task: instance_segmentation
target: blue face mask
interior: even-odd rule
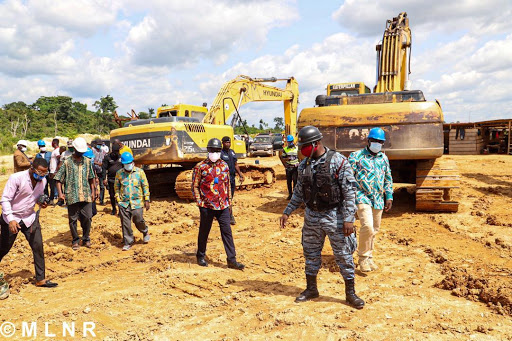
[[[33,178],[38,182],[42,181],[45,177],[46,176],[41,176],[37,174],[34,172],[33,174]]]

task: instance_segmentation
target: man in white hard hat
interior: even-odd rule
[[[87,143],[81,136],[73,140],[74,154],[65,160],[55,176],[59,198],[59,200],[65,200],[67,205],[69,224],[72,237],[72,246],[73,250],[78,250],[80,246],[80,238],[77,231],[77,220],[80,220],[81,226],[83,231],[82,240],[82,245],[87,247],[91,246],[89,234],[90,233],[92,214],[92,202],[96,199],[95,174],[90,159],[83,157],[88,148]]]
[[[28,141],[24,140],[19,140],[17,144],[17,148],[13,156],[14,171],[15,173],[29,169],[31,165],[31,161],[29,157],[25,154],[27,150]]]

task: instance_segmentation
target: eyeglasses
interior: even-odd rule
[[[48,175],[50,173],[47,171],[44,173],[42,173],[37,170],[33,168],[33,172],[37,174],[39,176],[44,177]]]

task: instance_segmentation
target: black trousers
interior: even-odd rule
[[[72,237],[72,243],[74,244],[79,242],[80,238],[78,234],[77,227],[77,221],[80,220],[81,227],[83,232],[82,241],[86,242],[90,240],[90,236],[91,222],[93,214],[92,206],[93,206],[91,202],[79,202],[68,206],[68,217],[70,229]]]
[[[56,185],[56,180],[52,179],[50,179],[50,192],[49,196],[51,200],[57,199],[58,197],[58,193]]]
[[[233,198],[234,194],[236,188],[235,175],[230,175],[230,180],[231,194],[231,198]]]
[[[111,204],[113,212],[114,210],[115,212],[117,207],[116,202],[115,195],[114,180],[110,181],[110,178],[108,181],[108,188]]]
[[[286,168],[286,175],[288,191],[289,195],[292,195],[294,189],[297,182],[298,174],[298,167],[295,167],[291,168]],[[293,181],[293,185],[292,187],[292,183]]]
[[[236,253],[230,223],[230,212],[229,208],[221,210],[215,210],[203,207],[199,207],[200,213],[200,224],[198,238],[198,249],[196,255],[199,258],[205,258],[206,252],[207,242],[214,218],[217,220],[220,226],[221,236],[228,262],[236,262]]]
[[[14,243],[19,233],[23,233],[29,244],[32,250],[36,277],[36,281],[41,281],[45,279],[45,262],[42,235],[39,221],[39,217],[37,214],[36,219],[32,225],[28,228],[21,220],[20,225],[21,229],[16,235],[10,232],[8,223],[4,221],[3,217],[0,216],[1,233],[0,238],[0,262],[4,256],[8,254]]]
[[[100,190],[99,197],[100,204],[102,204],[104,202],[105,186],[103,182],[105,178],[105,176],[104,172],[100,172],[102,173],[96,173],[97,176],[99,181],[99,186]]]

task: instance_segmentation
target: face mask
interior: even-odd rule
[[[46,151],[46,147],[41,147],[40,150],[41,152],[45,152]]]
[[[134,165],[133,161],[132,163],[126,164],[124,164],[124,169],[129,172],[131,172],[134,166]]]
[[[382,144],[381,144],[377,142],[371,142],[369,148],[373,153],[378,153],[380,152],[382,148]]]
[[[215,162],[220,159],[220,154],[222,153],[218,152],[215,152],[211,153],[212,152],[208,153],[208,159],[209,157],[210,161]]]
[[[97,150],[101,149],[101,145],[96,145],[96,149],[99,149]]]
[[[22,147],[21,150],[22,152],[26,152],[27,150],[27,148],[26,147]]]
[[[74,147],[69,147],[68,149],[72,154],[74,151]]]
[[[34,179],[38,182],[42,181],[45,177],[46,176],[41,176],[37,174],[35,172],[32,174]]]
[[[301,152],[304,156],[309,157],[313,154],[314,150],[316,150],[316,143],[314,147],[312,143],[311,145],[305,146],[301,148]]]

